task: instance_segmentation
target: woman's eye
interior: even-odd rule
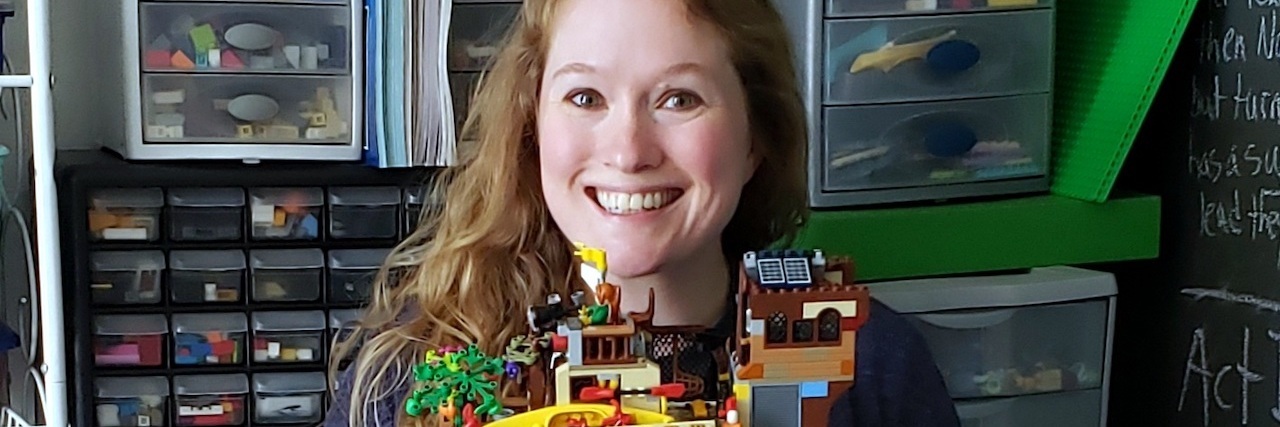
[[[688,93],[676,93],[666,98],[663,102],[662,108],[666,109],[683,110],[695,107],[700,103],[700,99],[695,95]]]
[[[587,91],[572,93],[569,98],[570,102],[576,106],[582,108],[595,108],[600,102],[599,96],[593,92]]]

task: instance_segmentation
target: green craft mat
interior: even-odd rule
[[[1117,196],[1101,204],[1062,196],[1048,195],[1003,200],[918,207],[814,212],[793,247],[823,249],[827,254],[852,256],[856,264],[856,275],[859,280],[877,280],[1020,269],[1044,266],[1098,263],[1155,258],[1159,253],[1160,199],[1156,196],[1128,194]]]
[[[1185,30],[1197,0],[1057,0],[1057,8],[1052,178],[1051,191],[1055,194],[1096,202],[1106,200]]]

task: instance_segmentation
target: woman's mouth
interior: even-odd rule
[[[658,210],[669,205],[682,196],[683,190],[674,188],[640,192],[626,192],[608,191],[592,187],[588,187],[588,195],[593,197],[599,206],[607,212],[616,215],[629,215]]]

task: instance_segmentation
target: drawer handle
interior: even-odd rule
[[[976,402],[967,402],[956,404],[957,415],[963,420],[973,420],[986,418],[995,414],[1008,412],[1016,398],[1002,398]]]
[[[999,310],[965,313],[920,314],[916,315],[919,319],[935,326],[952,329],[976,329],[987,328],[1007,321],[1016,313],[1016,309]]]

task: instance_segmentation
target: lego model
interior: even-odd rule
[[[853,283],[853,263],[847,258],[826,258],[821,250],[807,251],[786,250],[749,252],[745,254],[740,271],[737,340],[734,352],[733,393],[742,426],[826,425],[829,408],[841,394],[853,386],[855,359],[856,332],[868,319],[870,299],[867,287]]]
[[[853,384],[856,332],[867,319],[868,290],[853,283],[853,264],[846,258],[825,258],[821,251],[762,251],[746,253],[740,268],[736,337],[727,344],[731,351],[720,378],[733,385],[709,403],[703,397],[717,394],[703,379],[681,372],[679,352],[673,353],[674,381],[663,382],[663,371],[653,357],[653,336],[666,332],[688,329],[653,326],[654,295],[651,290],[645,312],[620,314],[621,291],[605,281],[607,266],[603,250],[579,244],[574,254],[581,260],[580,273],[593,295],[575,291],[567,300],[553,293],[544,304],[528,308],[529,334],[513,338],[501,357],[489,357],[473,345],[428,352],[414,374],[419,383],[426,385],[406,403],[406,411],[412,416],[437,415],[444,424],[460,427],[529,427],[664,426],[721,427],[825,425],[830,405]]]

